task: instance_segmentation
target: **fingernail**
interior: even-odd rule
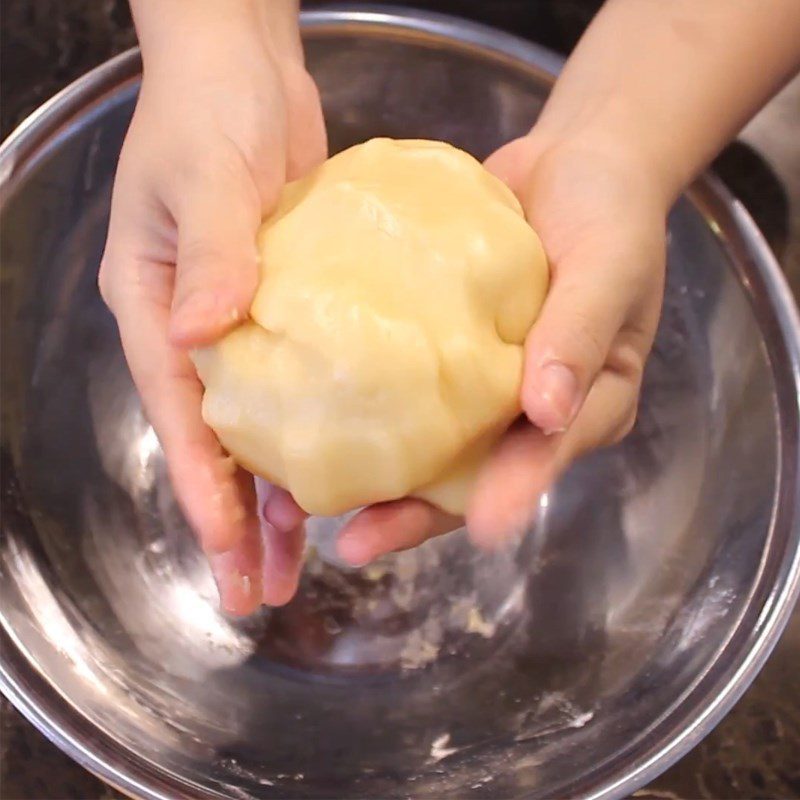
[[[578,412],[581,401],[578,381],[574,372],[565,365],[559,362],[549,362],[541,367],[535,381],[534,390],[549,408],[552,414],[545,417],[540,425],[545,434],[563,432],[571,423]]]

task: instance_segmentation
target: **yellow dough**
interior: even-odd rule
[[[548,270],[542,247],[512,192],[469,155],[447,144],[429,141],[375,139],[334,156],[305,179],[286,185],[275,213],[263,222],[258,238],[261,266],[260,284],[247,321],[216,344],[192,355],[205,390],[202,415],[231,455],[247,469],[290,491],[302,508],[316,515],[335,515],[366,504],[408,496],[423,498],[452,513],[462,512],[474,474],[488,450],[518,414],[523,342],[538,313],[547,290]]]

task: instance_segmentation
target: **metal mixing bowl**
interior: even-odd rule
[[[116,159],[135,99],[140,63],[133,51],[97,69],[35,113],[2,147],[2,545],[2,689],[18,708],[65,751],[109,782],[138,797],[422,798],[623,797],[671,763],[707,733],[751,681],[781,632],[798,590],[798,366],[798,318],[777,266],[747,214],[717,184],[703,179],[677,204],[670,222],[668,289],[660,332],[648,367],[637,428],[622,445],[583,460],[545,497],[538,526],[514,551],[492,557],[473,555],[460,533],[360,572],[346,572],[325,562],[325,531],[295,603],[239,623],[219,615],[210,576],[174,503],[157,440],[143,416],[120,350],[115,325],[95,287]],[[374,135],[445,138],[481,157],[531,125],[547,93],[559,60],[535,46],[482,27],[424,14],[355,10],[309,13],[304,18],[309,64],[321,87],[334,151]]]

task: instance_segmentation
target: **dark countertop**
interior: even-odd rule
[[[635,797],[672,800],[701,798],[781,800],[800,797],[800,611],[796,611],[783,637],[761,674],[729,715],[697,748]],[[3,138],[44,100],[95,65],[136,43],[126,0],[5,0],[0,28],[0,67],[1,71],[0,134]],[[737,143],[726,150],[713,166],[755,218],[783,266],[796,297],[800,295],[800,119],[800,81],[799,77],[748,126]],[[0,796],[6,800],[103,800],[120,797],[61,753],[0,698]],[[471,17],[508,29],[566,54],[600,4],[597,0],[443,0],[412,4]]]

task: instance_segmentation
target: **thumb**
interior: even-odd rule
[[[595,379],[606,363],[616,342],[630,339],[632,347],[638,351],[634,329],[618,340],[619,335],[626,332],[625,324],[641,290],[637,284],[638,254],[614,247],[611,243],[597,241],[590,247],[581,245],[553,266],[553,282],[541,313],[528,336],[525,347],[525,362],[521,399],[523,409],[531,422],[547,434],[566,430],[578,414]],[[627,360],[624,353],[617,359],[622,370]]]
[[[485,160],[484,167],[509,186],[512,191],[521,199],[524,194],[525,184],[539,153],[539,148],[532,135],[528,134],[513,140],[502,146]]]
[[[174,344],[184,347],[202,346],[213,341],[246,318],[258,283],[258,260],[256,237],[262,215],[259,194],[249,176],[226,176],[224,180],[208,180],[186,191],[181,199],[177,221],[178,235],[175,283],[170,324],[170,338]]]

